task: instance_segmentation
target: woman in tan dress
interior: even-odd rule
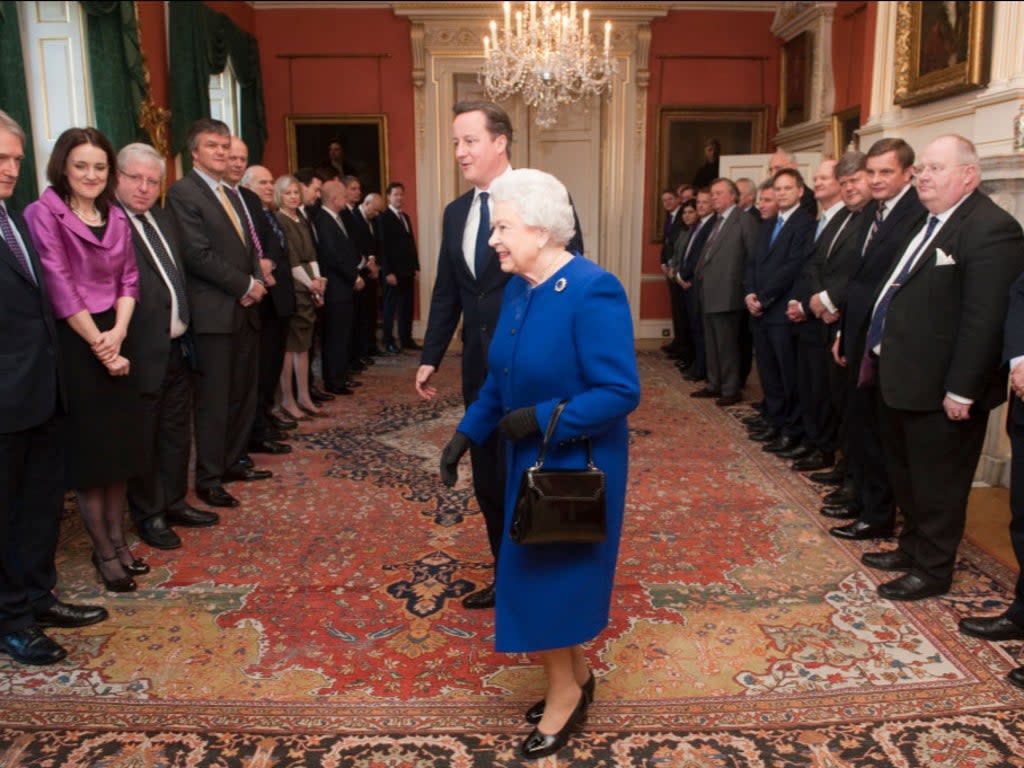
[[[308,355],[312,344],[316,307],[322,306],[326,279],[320,275],[315,246],[310,228],[300,216],[298,209],[301,203],[300,183],[291,175],[283,175],[276,180],[274,186],[274,198],[278,208],[276,216],[285,234],[296,294],[296,310],[290,318],[285,357],[280,380],[281,397],[279,407],[289,417],[300,420],[309,419],[305,414],[318,415],[321,411],[310,396],[308,374]],[[293,374],[297,385],[293,390]]]

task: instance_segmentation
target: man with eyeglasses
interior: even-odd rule
[[[861,367],[864,385],[878,388],[879,420],[886,467],[904,522],[897,550],[865,553],[865,565],[905,574],[878,587],[879,596],[896,600],[915,600],[949,591],[957,552],[964,531],[967,500],[983,443],[989,412],[1006,400],[1007,380],[1001,357],[1004,320],[1008,303],[1008,288],[1024,269],[1024,234],[1019,223],[978,190],[981,181],[980,164],[974,145],[960,135],[945,135],[926,146],[915,169],[919,196],[929,214],[900,252],[900,256],[876,292],[862,360],[848,362]]]
[[[191,443],[191,400],[190,371],[195,352],[189,327],[190,318],[176,225],[169,213],[156,206],[165,172],[165,160],[148,144],[135,143],[125,146],[118,154],[117,201],[125,210],[132,225],[132,239],[140,275],[140,298],[131,326],[140,340],[132,360],[145,408],[142,428],[152,457],[149,471],[128,481],[128,510],[144,542],[161,550],[181,547],[181,539],[171,526],[202,527],[216,524],[220,518],[216,513],[195,509],[186,502],[188,466]]]

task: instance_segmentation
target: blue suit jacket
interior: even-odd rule
[[[769,324],[790,324],[785,314],[789,299],[793,297],[794,285],[814,247],[815,220],[799,205],[789,216],[774,242],[770,239],[777,220],[776,216],[762,223],[754,257],[748,261],[745,284],[745,294],[756,293],[765,313],[758,319]]]

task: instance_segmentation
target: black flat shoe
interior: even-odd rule
[[[464,598],[462,602],[463,606],[469,609],[485,609],[494,607],[495,603],[495,586],[492,584],[483,589],[473,593]]]
[[[128,551],[129,555],[132,555],[132,562],[129,565],[122,562],[122,566],[127,573],[133,576],[138,575],[144,575],[150,573],[150,566],[143,560],[133,556],[126,543],[125,545],[115,546],[115,552]]]
[[[1024,640],[1024,627],[1015,623],[1004,614],[999,616],[985,617],[968,617],[959,621],[959,631],[968,635],[991,641]]]
[[[205,503],[210,506],[231,508],[239,506],[240,502],[234,497],[225,491],[223,487],[215,486],[213,487],[196,489],[196,495]]]
[[[167,519],[164,515],[158,515],[140,521],[137,526],[140,537],[149,546],[160,549],[175,549],[182,546],[182,542],[179,536],[169,527]]]
[[[16,661],[23,664],[40,666],[54,664],[64,659],[67,654],[66,650],[46,635],[36,625],[31,625],[23,629],[4,635],[0,635],[0,652],[7,654]]]
[[[861,557],[861,562],[870,567],[881,570],[890,571],[908,571],[914,567],[913,560],[907,555],[899,549],[885,551],[865,552]]]
[[[587,702],[582,689],[577,705],[563,727],[555,735],[545,734],[535,728],[520,745],[520,754],[527,759],[538,759],[555,753],[567,744],[570,734],[582,720],[585,714]]]
[[[894,526],[890,525],[875,525],[858,519],[854,522],[844,526],[835,527],[830,530],[830,534],[835,537],[848,540],[862,540],[884,538],[891,538],[894,534]]]
[[[914,601],[944,594],[949,591],[950,584],[924,579],[914,573],[908,573],[889,582],[880,584],[877,589],[878,595],[889,600],[906,601]]]
[[[525,711],[524,718],[528,723],[535,725],[542,719],[545,709],[545,700],[541,699]],[[582,691],[588,705],[592,703],[594,699],[596,681],[592,670],[587,680],[581,688]]]
[[[123,593],[137,590],[137,585],[133,578],[129,575],[122,577],[112,579],[108,579],[101,569],[101,563],[114,562],[119,562],[119,558],[116,555],[110,558],[101,558],[94,552],[92,556],[92,562],[101,581],[108,591]]]
[[[35,624],[40,627],[78,628],[94,624],[106,620],[109,616],[108,611],[101,606],[69,604],[56,599],[53,604],[42,610],[33,613]]]

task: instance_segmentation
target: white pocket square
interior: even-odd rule
[[[936,266],[946,266],[955,265],[956,263],[955,259],[947,254],[940,248],[936,248],[936,260],[935,262]]]

